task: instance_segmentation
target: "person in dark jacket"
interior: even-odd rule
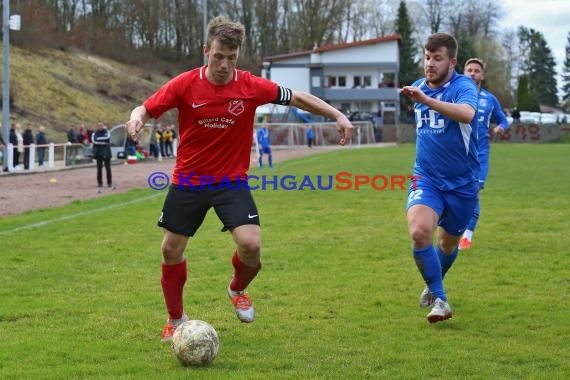
[[[44,145],[48,144],[47,137],[46,139],[45,132],[45,128],[44,126],[40,126],[39,131],[36,135],[36,143],[39,147],[37,148],[38,154],[38,164],[40,167],[44,165],[45,152],[46,148],[40,145]]]
[[[34,138],[31,127],[31,124],[28,124],[23,134],[24,154],[24,167],[27,171],[29,169],[30,153],[30,145],[34,143]]]
[[[14,126],[13,124],[11,129],[10,127],[9,134],[9,143],[13,145],[13,165],[14,167],[18,166],[19,162],[19,152],[17,148],[18,144],[18,141]]]
[[[73,126],[70,126],[70,127],[67,132],[67,138],[69,143],[75,143],[76,141],[75,131]]]
[[[96,131],[92,134],[93,153],[97,163],[97,180],[98,186],[97,193],[102,193],[103,182],[102,181],[102,171],[103,163],[105,166],[108,186],[111,190],[115,190],[112,181],[111,163],[110,134],[103,122],[98,121]]]

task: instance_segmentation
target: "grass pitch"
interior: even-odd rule
[[[141,190],[0,219],[0,342],[0,378],[134,378],[274,379],[453,378],[566,378],[570,372],[568,337],[570,333],[570,290],[569,225],[570,145],[493,145],[490,170],[488,185],[481,195],[482,212],[472,251],[462,252],[444,281],[455,316],[449,321],[429,326],[425,319],[427,310],[418,308],[418,296],[424,285],[412,259],[405,216],[406,190],[379,191],[365,185],[361,190],[254,190],[261,217],[263,246],[263,270],[250,287],[258,316],[252,325],[238,323],[225,292],[231,273],[232,241],[212,211],[187,249],[189,277],[185,290],[185,309],[192,319],[206,320],[217,329],[221,342],[219,356],[208,368],[182,368],[159,337],[166,315],[160,288],[160,229],[155,226],[165,193]],[[413,145],[395,148],[346,150],[280,163],[275,170],[251,171],[257,175],[329,176],[343,171],[363,175],[410,175],[414,157]]]

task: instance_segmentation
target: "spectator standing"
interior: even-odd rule
[[[41,168],[44,165],[45,153],[46,148],[40,145],[44,145],[48,144],[47,137],[46,139],[45,132],[45,128],[44,126],[40,126],[38,133],[36,135],[36,143],[38,146],[37,150],[38,152],[38,164]]]
[[[165,126],[164,129],[162,137],[164,141],[164,152],[167,158],[168,157],[172,157],[173,155],[173,133],[170,126]]]
[[[521,115],[519,110],[518,109],[516,105],[513,109],[512,113],[511,111],[511,116],[513,119],[513,123],[520,123],[520,119]]]
[[[24,169],[28,170],[29,169],[30,159],[30,145],[34,143],[34,139],[33,134],[31,127],[31,124],[27,124],[27,126],[25,130],[24,131],[23,137],[24,153]]]
[[[75,143],[77,142],[75,130],[73,126],[70,126],[67,132],[67,137],[68,143]]]
[[[81,127],[79,127],[76,133],[76,142],[81,144],[88,143],[89,140],[86,134],[86,132],[83,126]]]
[[[153,126],[152,131],[150,137],[150,143],[149,150],[150,148],[150,153],[154,158],[158,158],[159,156],[159,147],[157,142],[157,138],[160,138],[160,136],[157,132],[157,128]]]
[[[24,152],[23,137],[21,133],[21,126],[18,122],[12,125],[12,129],[11,127],[9,137],[9,141],[13,146],[13,166],[15,170],[21,170],[19,164],[20,154]]]
[[[165,151],[164,132],[163,127],[159,124],[158,123],[157,130],[157,142],[159,146],[160,151],[160,155],[163,159],[165,156]]]
[[[102,177],[102,167],[105,166],[106,171],[107,185],[111,190],[115,190],[112,180],[111,163],[110,134],[103,122],[99,121],[95,131],[92,136],[93,149],[94,157],[97,163],[97,185],[98,183],[97,193],[102,193],[103,182]]]

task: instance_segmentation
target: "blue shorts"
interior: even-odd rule
[[[259,150],[259,154],[261,155],[265,153],[266,154],[271,154],[271,150],[270,146],[261,146]]]
[[[465,230],[472,216],[478,199],[477,192],[472,190],[477,188],[476,184],[469,184],[460,188],[448,191],[443,191],[434,186],[425,176],[416,180],[416,187],[410,180],[407,203],[407,210],[414,205],[421,204],[432,208],[439,216],[438,226],[442,227],[448,234],[455,236],[461,236]]]

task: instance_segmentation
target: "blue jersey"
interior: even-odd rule
[[[263,148],[266,148],[270,146],[270,143],[269,130],[265,127],[258,130],[257,135],[258,144]]]
[[[477,155],[477,139],[476,118],[469,124],[455,121],[421,103],[415,103],[414,107],[417,131],[416,158],[414,169],[415,174],[427,177],[436,187],[443,191],[452,190],[471,183],[476,185],[479,173],[479,165]],[[467,104],[477,111],[478,92],[475,84],[470,78],[458,74],[454,71],[449,81],[439,88],[433,89],[428,86],[423,78],[414,82],[412,86],[418,87],[428,96],[445,102],[459,104]]]
[[[491,121],[505,130],[509,128],[508,121],[496,97],[491,93],[485,89],[481,88],[479,95],[477,116],[478,134],[478,152],[480,160],[485,157],[488,158],[490,149],[489,138],[489,127]]]

